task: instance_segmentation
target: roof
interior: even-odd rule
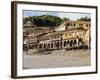
[[[76,23],[92,23],[89,21],[75,21],[69,20],[62,23],[64,23],[72,22],[73,24],[73,22]]]

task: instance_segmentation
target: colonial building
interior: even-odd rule
[[[90,31],[91,26],[90,22],[84,21],[67,21],[63,22],[60,26],[56,27],[53,29],[52,29],[45,27],[34,27],[34,31],[33,29],[32,33],[29,33],[28,38],[27,36],[29,46],[33,46],[33,48],[40,50],[46,50],[44,49],[48,50],[51,49],[49,50],[58,49],[71,49],[87,46],[89,49],[90,47],[90,38],[91,40]]]
[[[85,29],[86,30],[87,30],[91,27],[91,23],[87,21],[66,21],[62,23],[59,27],[55,28],[56,31],[59,31],[71,28],[80,28],[81,27]]]

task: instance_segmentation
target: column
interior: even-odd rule
[[[62,41],[62,50],[64,47],[64,41]]]
[[[53,42],[53,49],[55,49],[55,42]]]
[[[76,41],[76,45],[79,46],[79,41],[77,37]]]

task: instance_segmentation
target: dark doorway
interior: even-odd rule
[[[64,43],[64,48],[66,46],[67,42],[65,40]]]

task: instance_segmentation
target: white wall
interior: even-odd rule
[[[11,5],[11,0],[0,0],[0,80],[14,80],[10,78],[11,58],[11,10],[10,12],[11,8],[10,9]],[[100,70],[99,68],[99,73],[97,74],[80,75],[66,76],[55,77],[35,78],[34,79],[32,78],[25,79],[28,80],[56,80],[54,79],[61,80],[100,80]],[[99,4],[100,6],[100,0],[29,0],[31,1],[44,2],[59,3],[75,4],[90,5],[97,5],[99,6],[98,15],[99,13],[100,15],[100,8]],[[100,24],[98,24],[99,28],[98,29],[98,36],[100,33]],[[100,45],[100,37],[99,35],[98,42],[99,40],[98,45]],[[100,57],[100,55],[100,54],[98,54],[98,58],[99,57]],[[100,68],[100,64],[98,64],[99,66]],[[97,22],[100,22],[100,18],[99,21]],[[99,49],[99,52],[97,53],[99,53],[100,51]],[[100,58],[99,58],[99,60],[100,62]],[[99,18],[100,16],[98,16],[98,17]],[[22,80],[24,80],[23,78]]]

